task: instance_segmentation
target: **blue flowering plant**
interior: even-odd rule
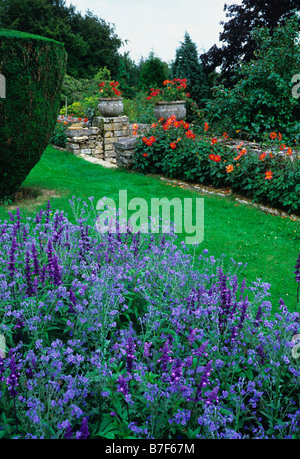
[[[25,219],[18,210],[5,221],[0,222],[0,333],[5,337],[6,349],[0,360],[0,437],[10,439],[120,439],[124,438],[147,439],[217,439],[300,438],[299,380],[299,313],[289,312],[281,299],[275,314],[270,301],[269,285],[260,280],[248,285],[242,274],[242,267],[232,260],[225,269],[224,259],[217,260],[204,249],[197,258],[184,243],[179,244],[173,231],[168,234],[148,234],[134,233],[130,230],[103,233],[96,231],[93,198],[87,203],[74,199],[70,202],[77,220],[52,209],[50,204],[33,217]],[[294,272],[299,285],[299,259]]]

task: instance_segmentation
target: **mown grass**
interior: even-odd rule
[[[24,216],[29,216],[45,206],[49,198],[53,210],[64,210],[72,222],[73,218],[69,200],[73,196],[86,200],[93,195],[96,202],[105,196],[113,198],[118,206],[119,190],[127,190],[129,200],[136,197],[144,198],[150,207],[151,198],[191,198],[204,197],[204,239],[197,249],[198,254],[205,248],[216,258],[225,255],[224,263],[228,266],[232,257],[236,262],[248,263],[240,275],[246,277],[248,284],[259,278],[271,285],[271,299],[275,312],[280,298],[284,299],[290,311],[297,311],[296,296],[296,285],[294,273],[296,261],[300,251],[300,222],[265,213],[261,210],[252,206],[238,203],[230,196],[223,197],[212,195],[201,194],[195,191],[182,188],[159,178],[119,169],[111,169],[90,163],[65,151],[60,151],[48,146],[40,161],[27,177],[22,187],[25,198],[10,206],[0,206],[0,220],[8,219],[8,210],[14,212],[17,204]],[[178,236],[178,243],[185,239],[188,234],[184,233]]]

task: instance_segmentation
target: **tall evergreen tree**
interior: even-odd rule
[[[248,62],[254,57],[254,52],[257,48],[257,44],[251,36],[251,31],[257,27],[267,27],[272,32],[274,28],[283,23],[288,18],[292,17],[295,11],[299,11],[299,0],[243,0],[241,5],[232,4],[232,5],[224,4],[224,10],[229,21],[227,22],[222,21],[223,29],[219,38],[223,44],[221,48],[215,45],[205,53],[200,56],[206,73],[210,73],[218,67],[221,67],[225,85],[230,87],[234,73],[234,67],[239,62]]]
[[[196,45],[191,39],[190,35],[186,31],[184,40],[176,51],[175,59],[171,66],[172,78],[187,78],[187,82],[188,90],[192,98],[201,106],[208,96],[209,90],[207,80],[200,62]]]

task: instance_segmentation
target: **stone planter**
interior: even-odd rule
[[[98,98],[99,102],[98,107],[101,116],[106,117],[116,117],[122,112],[124,107],[123,106],[122,98],[116,97],[118,98]]]
[[[157,120],[161,119],[162,118],[164,122],[170,117],[170,116],[175,115],[177,120],[182,120],[185,118],[186,114],[185,101],[158,101],[160,102],[156,102],[156,105],[154,109],[154,114]]]

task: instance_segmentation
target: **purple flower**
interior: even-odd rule
[[[117,388],[117,392],[120,392],[124,394],[125,395],[127,395],[129,392],[128,384],[126,380],[124,379],[122,375],[119,375],[118,379],[117,380],[118,385]]]
[[[296,275],[295,279],[296,277],[296,282],[299,283],[300,283],[300,254],[299,254],[296,264],[294,274]]]
[[[170,355],[172,354],[172,350],[170,348],[169,340],[167,340],[164,344],[160,351],[162,351],[162,357],[156,362],[161,363],[162,372],[166,372],[167,370],[167,364],[172,362],[173,360],[171,356]]]
[[[18,373],[14,355],[12,355],[9,367],[11,371],[10,377],[6,378],[6,385],[8,386],[8,390],[11,396],[15,397],[18,393],[16,389],[17,386],[18,388],[19,382],[19,378],[20,374]]]
[[[66,430],[64,436],[65,439],[72,439],[73,433],[73,431],[71,426],[68,422],[68,427],[67,425]]]
[[[145,357],[149,357],[150,355],[149,350],[152,344],[152,342],[148,343],[149,342],[145,342],[144,345],[144,355]]]
[[[76,433],[76,438],[79,439],[87,439],[90,434],[88,430],[88,424],[87,419],[85,416],[82,421],[81,426],[79,432]]]
[[[15,265],[15,253],[17,248],[17,244],[15,236],[12,241],[12,243],[9,255],[9,273],[12,280],[14,278],[14,274],[16,270]]]
[[[126,359],[126,364],[127,372],[131,374],[132,372],[133,361],[135,357],[134,356],[134,351],[136,347],[131,337],[130,336],[127,340],[127,343],[125,347],[126,349],[127,358]]]

